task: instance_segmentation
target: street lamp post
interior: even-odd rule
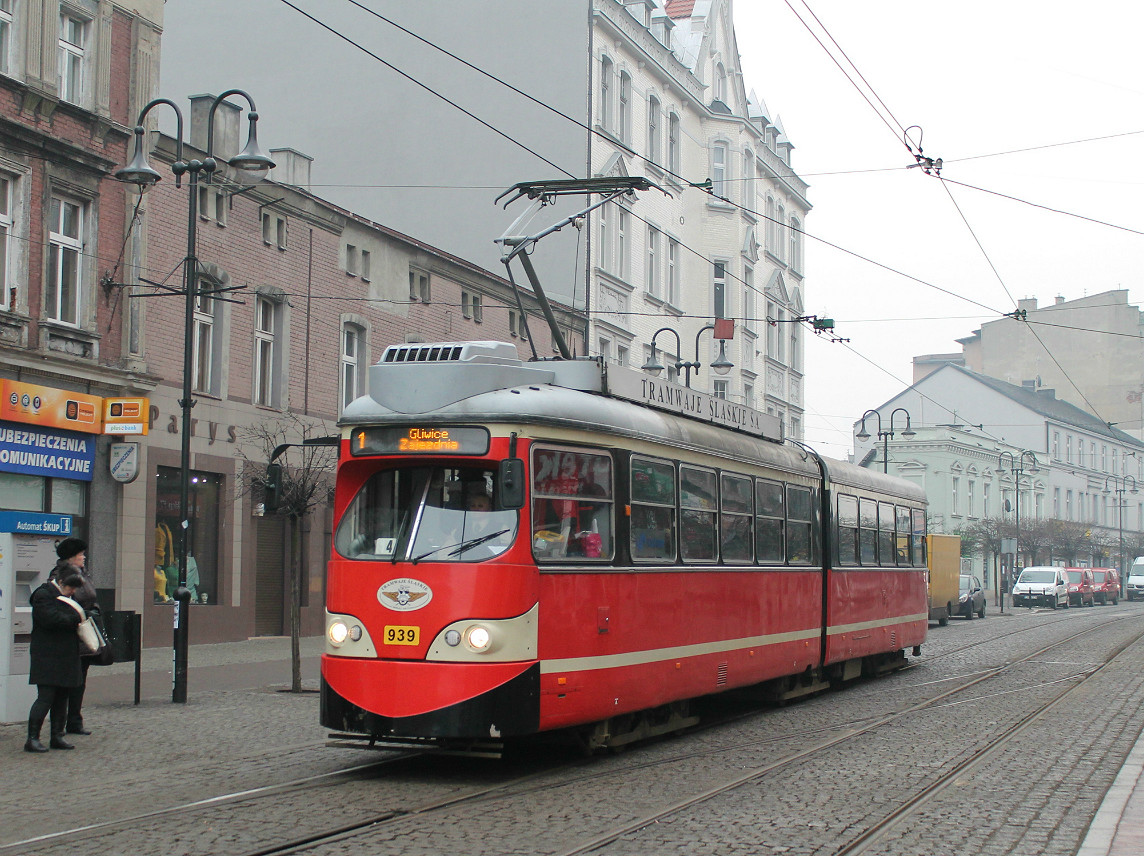
[[[654,333],[651,342],[651,354],[647,362],[642,366],[643,370],[657,377],[665,368],[657,359],[656,339],[660,333],[669,332],[675,336],[677,343],[677,354],[682,355],[682,348],[681,341],[678,331],[670,327],[662,327]],[[702,366],[700,359],[700,337],[703,332],[716,330],[716,324],[708,324],[700,329],[696,335],[695,348],[695,361],[676,360],[675,367],[677,371],[681,369],[685,370],[685,385],[690,389],[690,373],[693,368],[697,370]],[[710,365],[715,372],[721,375],[727,374],[734,364],[727,359],[725,352],[725,339],[719,338],[719,352],[716,358]]]
[[[1114,486],[1111,490],[1117,494],[1117,507],[1119,554],[1118,572],[1122,575],[1124,574],[1124,549],[1123,526],[1124,494],[1128,490],[1127,483],[1131,482],[1131,494],[1138,494],[1136,479],[1130,475],[1119,476],[1115,475],[1108,475],[1105,480],[1104,493],[1110,493],[1109,485],[1110,481]],[[1121,487],[1114,487],[1118,479]]]
[[[999,454],[998,472],[1003,473],[1005,469],[1005,459],[1007,455],[1009,460],[1008,468],[1014,480],[1015,495],[1014,516],[1015,525],[1014,552],[1012,575],[1016,575],[1020,552],[1019,540],[1020,536],[1020,511],[1021,479],[1025,471],[1025,463],[1027,457],[1031,462],[1028,472],[1033,473],[1037,472],[1038,463],[1034,452],[1029,450],[1021,450],[1016,454],[1006,449]],[[1004,609],[1004,589],[1001,593],[1001,608]]]
[[[144,141],[146,116],[154,107],[163,104],[173,108],[177,120],[176,159],[171,168],[179,188],[184,173],[188,174],[188,218],[186,255],[184,261],[184,349],[181,409],[181,434],[178,567],[178,585],[175,593],[174,618],[172,703],[186,703],[190,591],[187,586],[187,567],[189,555],[191,410],[195,403],[192,397],[194,314],[198,291],[197,228],[199,175],[204,172],[208,183],[217,166],[213,153],[215,110],[229,96],[242,96],[249,104],[248,115],[250,127],[247,144],[240,153],[227,162],[234,168],[252,172],[264,172],[273,167],[275,163],[259,149],[256,136],[257,111],[252,98],[242,90],[232,89],[217,97],[211,105],[208,115],[208,133],[206,158],[183,161],[183,116],[177,105],[169,99],[159,98],[150,101],[139,114],[135,131],[135,150],[131,161],[113,174],[117,180],[138,185],[141,193],[163,177],[149,164]]]
[[[880,412],[874,409],[866,410],[861,419],[861,428],[856,438],[863,441],[872,438],[865,426],[865,421],[868,416],[873,415],[878,419],[877,438],[883,442],[883,472],[888,474],[888,443],[890,438],[894,437],[894,418],[899,411],[905,418],[905,428],[902,432],[902,436],[908,439],[916,435],[911,426],[910,415],[904,407],[894,408],[890,415],[888,428],[883,430]]]

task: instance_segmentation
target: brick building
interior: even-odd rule
[[[366,369],[391,343],[492,338],[516,343],[522,357],[553,357],[553,340],[530,292],[522,294],[527,318],[522,319],[509,282],[463,260],[320,199],[308,190],[312,159],[292,149],[270,149],[277,166],[269,178],[250,185],[226,166],[198,189],[197,247],[202,289],[234,289],[198,299],[194,311],[192,469],[189,551],[194,558],[191,641],[217,641],[288,632],[290,542],[287,518],[262,513],[258,494],[245,487],[244,468],[265,462],[269,451],[256,433],[289,423],[286,440],[298,441],[301,423],[315,436],[332,434],[343,405],[365,393]],[[125,359],[133,369],[158,381],[150,396],[150,431],[140,454],[141,478],[123,488],[116,587],[120,607],[143,611],[146,644],[163,644],[170,639],[169,584],[175,576],[181,425],[185,299],[167,288],[180,288],[180,266],[187,250],[188,184],[176,189],[169,167],[175,156],[174,139],[153,135],[153,164],[165,178],[144,195],[129,246],[133,274],[122,288],[126,311]],[[323,504],[302,523],[304,632],[322,632],[325,564],[331,537],[331,510]],[[216,119],[215,154],[220,164],[237,151],[240,114],[223,104]],[[570,347],[582,354],[583,319],[556,305]],[[211,96],[192,97],[190,140],[201,141]],[[184,159],[203,158],[204,152],[184,149]]]
[[[114,589],[119,485],[109,477],[107,461],[112,438],[102,433],[101,402],[108,397],[145,396],[152,383],[125,361],[122,337],[125,303],[111,284],[122,277],[127,193],[109,174],[124,161],[135,115],[156,85],[163,0],[1,0],[0,5],[0,389],[0,519],[0,538],[14,539],[5,570],[11,574],[15,560],[16,582],[0,579],[0,613],[27,606],[27,593],[54,565],[54,541],[62,534],[75,534],[90,542],[91,570],[100,589]]]

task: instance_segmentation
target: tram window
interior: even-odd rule
[[[910,536],[913,557],[915,566],[926,566],[927,562],[925,551],[926,518],[924,509],[910,509],[913,523]]]
[[[911,521],[910,510],[903,506],[895,506],[896,523],[895,530],[897,562],[899,566],[911,566],[916,564],[916,558],[911,552],[910,535]]]
[[[893,504],[879,503],[878,509],[879,519],[878,556],[881,565],[896,565],[894,537],[895,518]]]
[[[782,563],[785,559],[785,535],[784,531],[785,503],[782,483],[759,479],[755,481],[756,507],[755,533],[756,537],[756,552],[759,563],[775,562]]]
[[[751,562],[753,555],[753,492],[750,477],[722,473],[720,477],[720,546],[723,563],[733,563]]]
[[[857,498],[849,495],[839,495],[837,501],[837,521],[839,565],[856,565],[858,561],[858,503]]]
[[[872,566],[877,564],[876,548],[877,544],[877,502],[871,499],[859,499],[859,562],[865,566]]]
[[[675,533],[676,476],[674,465],[670,462],[650,459],[633,456],[631,460],[631,554],[634,561],[649,560],[673,562],[676,556]]]
[[[804,564],[812,562],[816,557],[814,533],[814,518],[813,496],[811,488],[787,485],[787,559],[790,564]]]
[[[592,560],[610,560],[614,552],[613,536],[614,502],[612,458],[606,453],[563,448],[535,447],[532,456],[533,489],[532,512],[532,536],[534,556],[541,561]]]
[[[715,536],[717,512],[717,487],[715,472],[684,466],[680,467],[680,551],[684,561],[697,562],[713,562],[716,558],[716,545]]]
[[[495,510],[494,493],[496,471],[477,466],[463,467],[408,466],[382,470],[370,477],[351,502],[339,523],[334,545],[338,554],[351,559],[381,561],[405,560],[463,562],[482,561],[506,551],[515,539],[519,514],[513,510]]]

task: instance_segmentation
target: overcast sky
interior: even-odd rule
[[[966,299],[943,293],[812,239],[806,242],[806,313],[835,318],[843,344],[807,336],[807,440],[828,455],[842,456],[851,448],[850,429],[865,409],[879,405],[911,381],[911,358],[916,354],[960,351],[957,339],[1015,307],[1015,300],[1035,296],[1041,305],[1126,287],[1130,303],[1144,303],[1140,272],[1144,236],[1047,211],[953,184],[960,183],[1144,232],[1140,166],[1144,152],[1144,54],[1139,47],[1144,5],[1106,0],[1084,3],[966,0],[956,4],[814,0],[784,0],[735,0],[735,22],[746,84],[780,117],[794,146],[793,166],[810,184],[809,234]],[[942,182],[905,167],[914,159],[796,16],[796,10],[841,60],[841,54],[813,19],[820,20],[900,126],[921,125],[925,155],[943,158]],[[1104,337],[1090,333],[1091,347],[1100,348]],[[1115,135],[1113,139],[1057,145]]]

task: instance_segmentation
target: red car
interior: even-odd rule
[[[1118,573],[1117,569],[1111,568],[1092,568],[1093,578],[1093,589],[1094,599],[1098,601],[1103,605],[1110,602],[1115,606],[1118,602],[1121,591]]]
[[[1093,590],[1093,570],[1088,568],[1066,568],[1066,573],[1068,580],[1068,592],[1070,605],[1081,606],[1095,606],[1095,601]]]

